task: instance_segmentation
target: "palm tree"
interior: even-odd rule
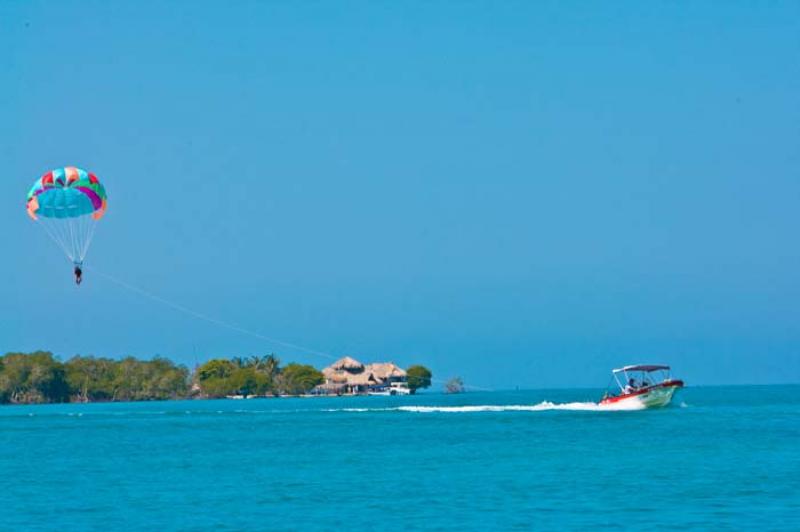
[[[280,372],[280,361],[273,353],[262,358],[262,363],[265,371],[270,377],[274,377],[276,375]]]

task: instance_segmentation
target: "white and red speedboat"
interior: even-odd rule
[[[613,370],[613,379],[619,387],[619,394],[613,394],[607,393],[600,402],[601,405],[627,405],[647,408],[654,407],[660,407],[668,405],[676,391],[684,386],[683,381],[671,378],[670,373],[670,367],[665,365],[632,365]]]

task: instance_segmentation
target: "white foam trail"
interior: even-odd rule
[[[625,405],[615,404],[602,405],[597,403],[589,402],[554,403],[546,401],[533,405],[493,405],[447,406],[401,406],[396,409],[403,411],[425,413],[434,413],[438,412],[447,413],[499,412],[513,411],[520,412],[533,412],[557,410],[572,411],[623,411],[640,410],[645,407],[640,404],[629,404]]]
[[[556,410],[569,411],[634,411],[644,409],[644,405],[636,403],[630,404],[601,404],[589,402],[554,403],[546,401],[533,405],[476,405],[454,406],[404,406],[385,408],[355,408],[325,409],[326,412],[382,412],[393,411],[419,413],[468,413],[491,412],[535,412]]]

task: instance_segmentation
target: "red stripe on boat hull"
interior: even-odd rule
[[[685,385],[682,380],[677,380],[673,379],[655,385],[649,386],[646,388],[630,393],[612,397],[608,397],[600,401],[600,404],[612,404],[624,400],[645,394],[657,388],[681,388]]]

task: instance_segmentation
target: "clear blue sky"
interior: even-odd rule
[[[186,307],[276,338],[337,355],[427,364],[440,379],[461,374],[467,383],[492,387],[603,386],[613,365],[643,361],[671,363],[690,384],[800,382],[800,3],[794,2],[281,2],[4,2],[0,5],[0,149],[5,193],[1,195],[0,352],[44,348],[67,358],[77,353],[113,356],[163,354],[181,362],[276,351],[283,359],[326,365],[329,360],[207,324],[114,284],[90,270],[79,290],[72,283],[70,265],[24,211],[25,192],[43,171],[70,164],[94,171],[107,185],[110,206],[88,255],[88,266]]]

